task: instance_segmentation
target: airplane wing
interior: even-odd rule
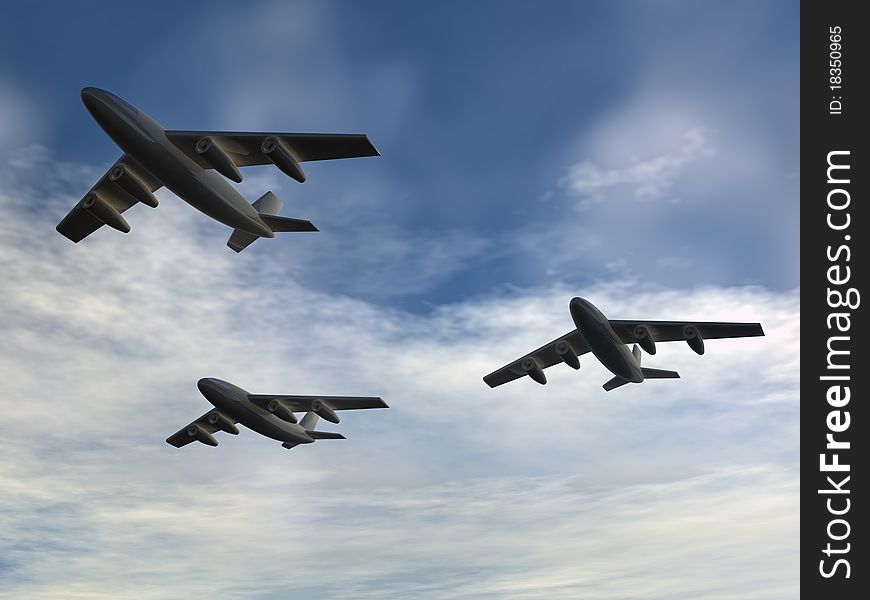
[[[686,328],[694,327],[702,339],[712,339],[765,336],[760,323],[697,322],[677,321],[610,320],[610,325],[626,344],[638,342],[635,332],[638,327],[645,327],[655,342],[678,341],[687,341]]]
[[[249,394],[247,399],[259,406],[265,406],[272,400],[276,400],[289,410],[296,412],[311,411],[314,403],[319,400],[333,410],[348,410],[382,408],[388,408],[387,404],[379,397],[320,396],[290,395],[273,395]]]
[[[84,197],[64,218],[56,227],[57,231],[72,241],[77,243],[101,227],[106,224],[125,233],[131,229],[121,214],[139,201],[153,207],[157,207],[157,202],[152,193],[162,187],[162,183],[152,175],[133,158],[125,153],[89,191]]]
[[[198,143],[207,137],[229,156],[237,167],[275,164],[276,161],[263,152],[264,143],[268,140],[274,138],[290,151],[295,161],[300,162],[372,156],[379,156],[379,153],[365,134],[317,134],[295,133],[238,132],[203,131],[165,131],[169,140],[205,169],[215,168],[207,158],[205,150],[197,152]]]
[[[216,431],[222,430],[235,435],[239,433],[239,429],[235,426],[236,420],[220,412],[215,408],[200,417],[185,427],[166,439],[167,443],[179,448],[192,442],[197,441],[212,446],[217,446],[218,442],[213,435]]]
[[[491,373],[483,378],[490,387],[495,387],[519,378],[528,375],[540,383],[547,382],[542,370],[559,363],[565,362],[575,368],[579,368],[577,357],[590,351],[588,344],[579,331],[575,329],[559,338]]]

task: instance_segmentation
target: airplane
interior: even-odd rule
[[[629,383],[640,383],[647,379],[680,378],[676,371],[641,367],[641,348],[651,355],[656,354],[656,342],[684,340],[699,356],[705,353],[704,339],[764,336],[760,323],[697,322],[622,320],[608,320],[599,309],[586,299],[575,297],[568,304],[576,329],[499,369],[484,377],[484,381],[493,388],[527,375],[542,385],[547,382],[543,369],[562,362],[575,369],[580,369],[579,356],[590,352],[615,376],[602,385],[607,392]],[[635,344],[630,352],[628,344]]]
[[[210,131],[166,131],[158,122],[118,96],[94,87],[86,87],[81,90],[82,100],[94,119],[125,153],[56,227],[58,232],[77,243],[104,225],[125,233],[130,232],[130,226],[121,214],[138,202],[153,208],[159,206],[153,192],[164,186],[196,209],[234,230],[226,245],[238,253],[260,237],[273,238],[276,232],[319,231],[310,221],[278,216],[283,203],[269,191],[251,205],[225,178],[241,183],[239,167],[273,164],[290,177],[301,183],[307,180],[299,162],[380,155],[365,134],[262,133]]]
[[[167,443],[179,448],[195,441],[211,446],[217,446],[218,442],[213,434],[219,430],[235,435],[239,433],[237,422],[262,435],[282,442],[284,448],[290,449],[300,444],[308,444],[321,439],[347,439],[340,433],[315,430],[319,416],[333,423],[339,423],[340,419],[336,411],[356,409],[389,408],[380,397],[310,396],[288,395],[262,395],[252,394],[230,383],[214,378],[203,378],[198,381],[197,386],[202,395],[216,407],[166,439]],[[307,411],[301,420],[297,420],[294,412]]]

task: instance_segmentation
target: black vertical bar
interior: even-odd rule
[[[865,456],[859,460],[859,453],[866,453],[868,392],[860,348],[868,342],[865,311],[860,295],[867,277],[866,236],[870,235],[867,188],[866,113],[869,109],[866,80],[870,59],[867,42],[870,24],[858,17],[862,2],[804,1],[801,6],[801,345],[801,592],[808,598],[843,599],[866,598],[870,593],[866,522],[868,495],[857,491],[870,489]]]

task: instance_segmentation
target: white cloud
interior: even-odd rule
[[[319,482],[292,476],[296,468],[253,468],[242,475],[228,472],[214,480],[172,485],[155,494],[153,486],[166,483],[136,477],[82,488],[80,476],[106,479],[97,466],[74,466],[73,477],[61,475],[39,480],[41,495],[13,486],[7,494],[18,506],[36,506],[47,518],[64,519],[64,526],[45,526],[28,511],[5,513],[15,534],[42,548],[42,558],[19,567],[32,581],[5,589],[32,598],[169,598],[183,595],[215,595],[232,598],[273,597],[387,598],[621,598],[625,597],[792,598],[797,592],[797,522],[799,509],[797,472],[761,465],[720,471],[693,478],[676,477],[664,483],[611,487],[592,485],[577,477],[491,477],[415,487],[361,487],[341,490],[323,489]]]
[[[585,160],[570,167],[566,176],[559,182],[572,193],[583,198],[582,206],[592,202],[602,202],[606,197],[607,190],[619,186],[627,186],[635,199],[642,201],[655,200],[666,198],[676,202],[677,198],[668,198],[683,169],[695,162],[715,155],[715,148],[710,139],[710,132],[701,127],[696,127],[683,132],[678,146],[653,156],[631,160],[627,166],[602,167],[589,160]]]
[[[600,275],[602,265],[615,266],[621,275],[679,288],[692,283],[756,283],[761,281],[781,289],[798,282],[798,188],[791,175],[797,167],[795,155],[784,150],[782,139],[761,122],[754,106],[736,105],[729,98],[671,89],[666,73],[656,68],[647,73],[634,92],[621,99],[561,160],[569,165],[567,174],[556,182],[562,202],[548,201],[540,225],[521,230],[515,243],[524,250],[523,268],[533,280],[536,270],[574,282],[583,274]]]
[[[38,185],[64,191],[55,199],[6,173],[0,192],[0,303],[4,308],[0,370],[5,431],[0,443],[0,570],[10,597],[164,598],[182,593],[234,597],[535,597],[544,589],[550,597],[793,597],[796,591],[799,293],[776,293],[760,288],[658,289],[628,281],[606,282],[580,290],[556,286],[474,298],[418,316],[299,285],[274,258],[310,243],[293,235],[265,241],[257,251],[236,255],[224,247],[225,231],[165,193],[159,209],[131,208],[131,235],[104,230],[76,246],[52,232],[81,186],[40,177]],[[610,374],[588,356],[581,371],[553,368],[546,387],[524,380],[490,391],[481,375],[571,328],[566,302],[581,291],[613,317],[761,320],[767,338],[710,342],[703,358],[681,344],[666,345],[646,363],[680,370],[683,380],[645,383],[605,394],[599,386]],[[222,437],[220,447],[170,448],[163,439],[209,408],[194,387],[201,376],[220,376],[252,391],[381,395],[393,408],[348,416],[339,427],[350,439],[287,451],[251,432]],[[85,177],[93,168],[60,167],[66,178]],[[361,257],[347,253],[347,265],[359,264]],[[408,260],[401,252],[383,260]]]

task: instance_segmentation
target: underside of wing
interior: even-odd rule
[[[623,320],[611,320],[610,325],[625,344],[637,343],[651,353],[655,353],[655,342],[686,341],[697,354],[704,354],[704,339],[716,339],[765,336],[760,323],[716,322],[663,321]]]
[[[273,395],[249,394],[247,398],[259,406],[266,406],[272,399],[282,403],[286,408],[295,412],[309,411],[316,407],[316,402],[319,401],[333,410],[350,410],[384,408],[389,406],[379,397],[326,396],[286,395]]]
[[[72,209],[56,227],[57,231],[72,241],[77,243],[104,225],[107,225],[124,233],[129,232],[130,227],[121,214],[135,204],[140,202],[153,208],[158,204],[153,192],[162,187],[161,182],[152,175],[133,158],[125,154],[109,170]]]
[[[527,375],[539,383],[546,384],[546,379],[543,370],[556,364],[564,362],[573,368],[578,369],[580,364],[578,357],[590,351],[588,344],[579,331],[575,329],[567,334],[491,373],[483,378],[490,387],[495,387]]]
[[[637,327],[646,327],[656,341],[681,341],[686,339],[685,329],[695,327],[704,339],[714,339],[748,337],[764,336],[764,332],[760,323],[718,322],[659,321],[643,321],[611,320],[610,324],[626,343],[632,343],[636,341],[634,334]]]
[[[213,434],[218,431],[224,431],[231,434],[238,434],[240,430],[235,426],[236,420],[217,410],[213,409],[200,417],[187,426],[166,439],[167,443],[179,448],[196,441],[212,446],[217,446],[218,442]]]
[[[169,140],[203,168],[216,170],[231,179],[241,182],[237,167],[273,164],[289,176],[301,182],[306,178],[300,166],[300,162],[360,157],[379,156],[378,151],[365,134],[329,134],[199,131],[166,131]]]
[[[383,408],[388,408],[387,404],[379,397],[320,396],[288,395],[267,395],[249,394],[248,399],[256,405],[285,420],[296,423],[295,412],[307,412],[318,416],[333,423],[338,423],[341,421],[336,411],[347,410]],[[304,425],[309,417],[307,416],[300,422]]]

